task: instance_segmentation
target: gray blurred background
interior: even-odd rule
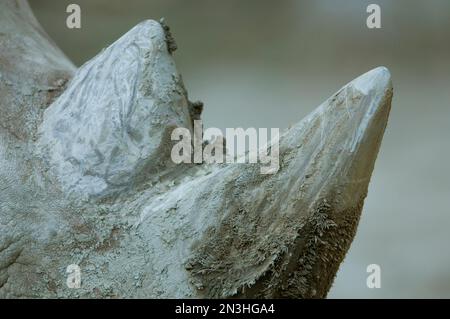
[[[450,298],[450,107],[450,0],[415,1],[407,0],[388,1],[374,0],[246,1],[120,0],[29,0],[38,18],[53,39],[77,65],[81,65],[142,20],[165,17],[180,48],[175,53],[175,59],[192,100],[200,99],[205,102],[204,120],[206,127],[278,127],[283,129],[298,121],[346,83],[361,74],[379,65],[387,66],[392,74],[394,86],[394,101],[390,119],[372,179],[357,235],[329,294],[330,298],[432,298]],[[82,27],[79,31],[66,28],[66,6],[70,3],[80,4],[82,11]],[[382,28],[369,30],[366,26],[366,8],[371,2],[381,5]],[[381,289],[369,289],[366,285],[366,266],[373,263],[381,265]]]

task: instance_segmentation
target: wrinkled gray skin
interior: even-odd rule
[[[170,158],[171,143],[170,134],[175,127],[192,128],[192,121],[199,117],[198,105],[190,103],[171,55],[174,45],[167,29],[152,20],[141,23],[77,70],[41,29],[24,0],[2,0],[0,9],[0,297],[84,297],[91,298],[120,297],[274,297],[325,298],[355,233],[368,185],[389,113],[392,90],[389,71],[382,67],[372,70],[346,85],[303,120],[283,134],[280,139],[280,170],[275,174],[261,175],[259,164],[198,165],[174,164]],[[72,263],[81,266],[81,289],[70,289],[66,284],[66,267]]]

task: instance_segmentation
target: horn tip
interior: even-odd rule
[[[352,83],[353,86],[366,95],[371,91],[381,91],[392,90],[393,86],[392,85],[391,74],[388,68],[384,67],[385,66],[380,66],[369,71],[355,79]]]

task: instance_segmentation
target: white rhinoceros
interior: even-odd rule
[[[269,297],[318,298],[325,297],[355,233],[374,164],[388,118],[392,94],[389,70],[381,66],[351,81],[304,119],[281,135],[279,142],[280,168],[276,174],[260,174],[260,164],[176,164],[171,161],[171,132],[180,126],[193,131],[193,120],[199,119],[200,105],[190,102],[171,55],[174,45],[166,26],[151,20],[142,22],[77,70],[42,30],[25,0],[1,0],[0,8],[0,297],[84,297],[88,298],[193,297],[215,298],[238,297],[265,298]],[[67,285],[67,267],[74,264],[81,270],[81,286],[76,290]]]

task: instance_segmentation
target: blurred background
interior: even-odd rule
[[[191,100],[199,99],[205,102],[204,127],[278,127],[283,129],[298,121],[350,80],[377,66],[383,65],[389,68],[393,76],[394,96],[390,119],[376,165],[356,237],[329,294],[329,298],[450,298],[450,0],[404,0],[392,1],[370,0],[251,1],[231,0],[226,1],[140,0],[29,0],[37,18],[57,44],[77,65],[81,65],[142,20],[166,17],[179,48],[174,55]],[[82,12],[82,29],[66,28],[66,6],[71,3],[80,4]],[[381,6],[381,29],[367,29],[366,24],[366,8],[371,2]],[[366,266],[374,263],[381,266],[381,289],[369,289],[366,285]]]

